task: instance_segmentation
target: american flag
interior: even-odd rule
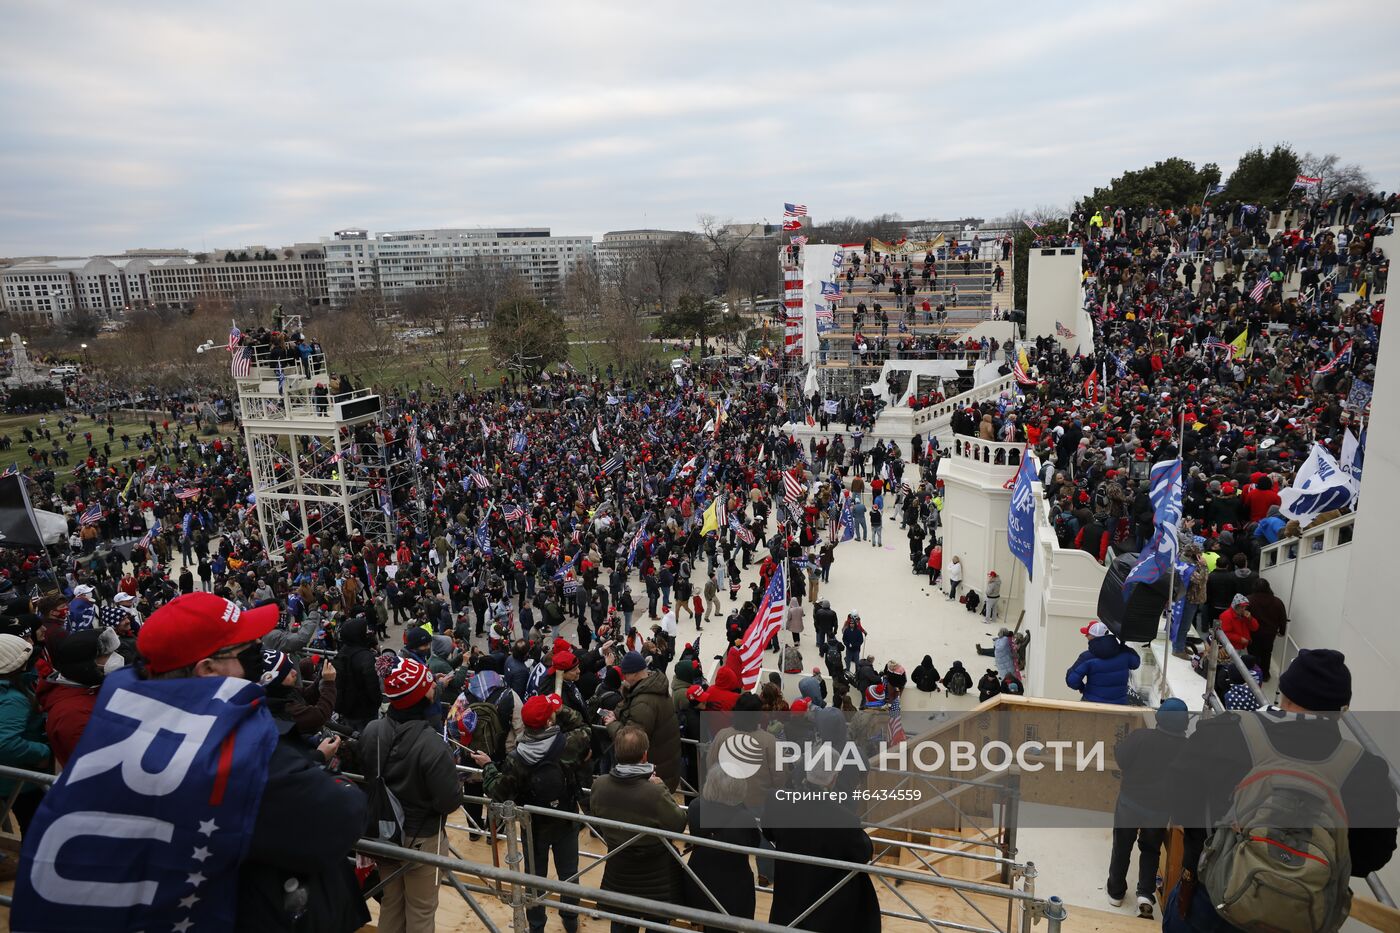
[[[503,518],[507,521],[515,521],[519,520],[525,516],[524,510],[519,505],[511,504],[504,509],[503,514]]]
[[[0,476],[7,476],[16,475],[20,472],[17,464],[11,464]]]
[[[145,549],[149,549],[153,538],[161,532],[161,522],[157,519],[144,536],[139,540],[139,546]]]
[[[198,486],[186,489],[180,489],[175,492],[175,498],[182,500],[187,500],[199,496],[202,490]]]
[[[728,524],[730,528],[741,542],[748,545],[753,545],[755,542],[755,538],[751,531],[739,520],[738,516],[730,515]]]
[[[888,705],[888,719],[889,745],[903,745],[907,740],[907,734],[902,722],[902,714],[898,691],[892,691],[887,687],[887,691],[891,696]]]
[[[1353,348],[1353,342],[1349,340],[1330,362],[1315,371],[1315,375],[1328,375],[1340,367],[1349,364],[1351,360]]]
[[[1016,380],[1020,385],[1027,386],[1034,386],[1039,384],[1038,380],[1033,379],[1029,376],[1021,365],[1019,359],[1012,361],[1012,371]]]
[[[797,235],[790,237],[791,244],[795,246],[805,246],[808,241],[808,237],[804,235]]]
[[[97,524],[102,520],[103,514],[100,504],[94,503],[82,513],[79,520],[80,524],[84,526]]]
[[[1071,340],[1076,335],[1071,331],[1061,322],[1057,321],[1055,327],[1057,335]]]
[[[786,569],[780,565],[774,572],[756,615],[746,631],[740,644],[741,678],[744,691],[753,691],[759,682],[762,654],[763,650],[781,628],[786,614]]]
[[[808,210],[807,205],[790,203],[784,203],[784,216],[790,217],[808,216]]]
[[[1250,294],[1251,300],[1258,302],[1264,296],[1268,289],[1270,284],[1268,277],[1264,277],[1257,282]]]
[[[467,482],[469,481],[481,489],[485,489],[489,488],[490,483],[487,477],[482,474],[471,467],[467,467],[467,474],[462,483],[464,490],[467,489]]]
[[[602,475],[607,476],[611,475],[622,468],[624,461],[619,455],[613,455],[602,465],[601,469]]]
[[[234,323],[230,331],[226,348],[228,351],[233,352],[238,347],[241,336],[241,332]]]
[[[329,457],[327,462],[332,465],[340,463],[345,458],[345,454],[342,452],[336,452]]]
[[[243,347],[237,347],[233,352],[231,363],[231,373],[234,378],[245,378],[249,376],[251,371],[251,357],[247,349]]]
[[[789,471],[784,471],[783,478],[785,493],[785,498],[792,503],[796,503],[805,491],[803,484]]]

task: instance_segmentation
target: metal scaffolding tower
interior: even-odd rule
[[[415,469],[405,444],[384,421],[381,397],[363,389],[336,394],[323,353],[314,353],[307,357],[272,345],[249,346],[250,360],[247,376],[235,375],[260,530],[272,559],[280,559],[289,543],[300,543],[310,536],[321,538],[359,535],[392,546],[395,536],[394,510],[416,508]],[[300,318],[288,317],[284,332],[300,331]]]

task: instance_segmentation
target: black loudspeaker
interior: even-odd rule
[[[1123,583],[1139,557],[1136,553],[1119,554],[1111,564],[1101,586],[1097,607],[1099,620],[1124,642],[1143,643],[1151,641],[1159,631],[1162,614],[1167,605],[1170,580],[1162,579],[1154,583],[1135,585],[1129,600],[1125,602],[1122,596]]]

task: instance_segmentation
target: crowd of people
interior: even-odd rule
[[[177,398],[136,437],[93,423],[87,456],[70,471],[37,452],[19,476],[35,505],[69,515],[73,539],[60,553],[0,548],[0,764],[55,771],[87,753],[83,738],[108,678],[155,683],[205,677],[239,677],[262,685],[276,734],[267,741],[267,789],[238,874],[240,929],[354,929],[368,918],[357,892],[382,880],[381,930],[432,930],[440,886],[430,864],[354,863],[350,850],[367,826],[393,824],[381,837],[422,852],[447,854],[446,819],[464,806],[484,826],[483,800],[511,800],[562,811],[533,822],[530,872],[567,878],[578,869],[577,811],[655,829],[858,862],[871,858],[870,840],[851,813],[833,810],[824,829],[774,829],[753,822],[751,790],[702,765],[717,736],[702,713],[724,713],[727,729],[766,735],[792,728],[870,747],[890,732],[903,690],[1022,694],[1026,639],[998,626],[1001,580],[964,581],[959,556],[943,553],[938,443],[865,442],[879,408],[871,398],[840,399],[834,418],[850,435],[799,443],[781,428],[805,408],[761,359],[740,373],[700,364],[669,371],[564,373],[481,391],[425,384],[385,392],[382,421],[350,430],[338,468],[370,483],[394,533],[386,542],[313,514],[279,513],[264,538],[243,445],[234,435],[205,432],[203,403]],[[1137,549],[1152,532],[1146,477],[1152,463],[1182,455],[1186,465],[1186,556],[1206,569],[1186,597],[1199,629],[1217,622],[1269,677],[1270,644],[1288,621],[1256,574],[1259,543],[1290,531],[1277,516],[1278,495],[1316,438],[1336,447],[1361,414],[1354,390],[1373,379],[1383,307],[1372,296],[1344,305],[1337,261],[1299,298],[1254,283],[1323,267],[1329,246],[1360,258],[1353,279],[1383,291],[1386,260],[1374,243],[1378,205],[1347,205],[1348,235],[1319,232],[1323,214],[1300,213],[1300,234],[1248,255],[1223,208],[1186,219],[1117,211],[1075,222],[1095,325],[1095,353],[1073,357],[1052,337],[1024,345],[1027,386],[956,415],[957,434],[1024,443],[1039,456],[1053,525],[1063,547]],[[840,887],[803,929],[880,927],[870,876],[827,876],[812,868],[695,849],[685,873],[654,836],[641,845],[604,830],[611,857],[601,887],[667,904],[713,907],[691,872],[737,916],[754,916],[754,881],[772,888],[771,920],[788,923],[836,885]],[[821,595],[848,542],[877,547],[891,522],[907,533],[909,569],[982,615],[993,665],[980,680],[956,660],[941,674],[930,654],[911,672],[870,650],[879,630]],[[1098,622],[1067,682],[1091,701],[1123,703],[1138,655]],[[746,690],[742,641],[780,574],[786,612],[764,655],[774,672]],[[274,325],[242,336],[240,344],[307,372],[315,344]],[[22,832],[41,826],[42,788],[23,786],[11,811]],[[409,482],[374,472],[369,449],[413,466]],[[1218,246],[1228,260],[1222,277],[1185,271]],[[795,786],[823,789],[835,778],[818,770],[793,776]],[[308,821],[318,829],[291,846],[281,828]],[[812,626],[818,664],[803,663],[801,636]],[[331,450],[308,444],[303,455],[324,466]],[[533,906],[529,926],[544,929],[545,908]],[[1016,349],[974,347],[1012,362]],[[56,424],[73,441],[80,422]]]

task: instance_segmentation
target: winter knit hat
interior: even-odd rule
[[[865,706],[868,708],[880,708],[885,705],[886,697],[886,691],[883,684],[876,684],[867,688],[865,695]]]
[[[262,650],[264,672],[259,681],[263,687],[280,685],[285,677],[293,668],[293,662],[287,654],[273,649]]]
[[[620,665],[620,672],[624,675],[634,674],[646,670],[646,661],[640,653],[635,651],[629,651],[624,656]]]
[[[406,631],[404,637],[404,642],[407,647],[416,651],[420,651],[431,644],[432,640],[432,635],[420,626],[414,626]]]
[[[26,640],[16,635],[10,634],[0,634],[0,674],[9,674],[23,667],[33,650],[33,646]]]
[[[1303,649],[1279,678],[1279,688],[1284,697],[1306,710],[1316,712],[1339,712],[1349,705],[1352,697],[1352,679],[1343,653],[1332,649]]]
[[[414,706],[431,692],[433,685],[432,677],[427,667],[421,663],[411,658],[398,658],[389,673],[384,679],[384,694],[393,708],[403,710]]]

